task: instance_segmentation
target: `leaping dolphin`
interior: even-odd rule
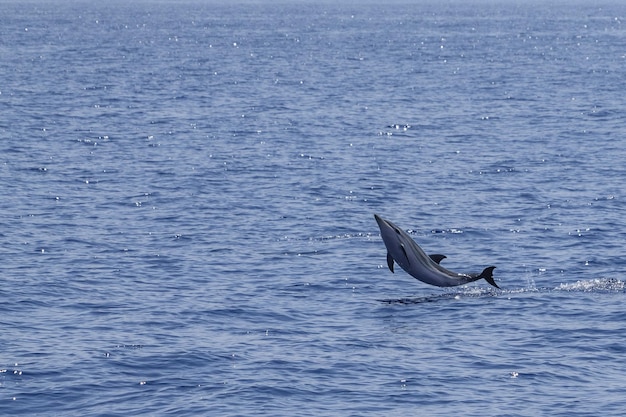
[[[481,279],[485,280],[494,287],[499,288],[492,277],[495,266],[486,267],[481,274],[464,274],[451,271],[441,266],[439,262],[446,257],[442,255],[427,255],[408,234],[389,221],[382,218],[375,214],[374,216],[379,226],[382,238],[387,249],[387,264],[392,273],[394,272],[394,260],[404,270],[413,277],[425,283],[441,287],[448,287],[462,285]]]

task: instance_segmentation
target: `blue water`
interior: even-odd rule
[[[275,5],[202,2],[82,2],[33,0],[0,2],[0,385],[0,415],[77,416],[451,416],[613,416],[626,410],[626,261],[624,257],[626,184],[626,7],[618,2],[602,4],[524,5],[511,2],[427,2],[374,4],[289,2]],[[374,212],[407,230],[428,253],[444,253],[447,268],[471,273],[493,264],[499,292],[483,281],[449,290],[425,285],[401,271],[389,272]]]

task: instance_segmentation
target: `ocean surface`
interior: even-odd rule
[[[623,2],[535,3],[498,1],[386,2],[232,2],[1,0],[0,13],[0,416],[618,416],[626,411],[626,162],[626,6]],[[373,215],[377,213],[408,231],[427,253],[447,254],[446,268],[472,273],[494,264],[498,291],[483,281],[448,289],[426,285],[398,269],[394,275],[387,269],[386,251]]]

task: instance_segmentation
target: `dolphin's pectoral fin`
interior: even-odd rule
[[[439,264],[443,259],[448,258],[444,255],[440,254],[432,254],[428,256],[436,263]]]
[[[393,274],[394,272],[394,260],[390,253],[388,251],[387,256],[387,264],[389,269]]]
[[[489,284],[499,289],[501,289],[500,288],[495,282],[493,278],[493,270],[497,267],[493,266],[492,266],[485,268],[482,273],[478,276],[478,279],[484,278]]]

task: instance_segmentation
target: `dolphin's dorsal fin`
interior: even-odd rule
[[[394,260],[390,253],[388,251],[387,256],[387,264],[389,269],[393,274],[394,272]]]
[[[444,255],[440,254],[432,254],[428,256],[436,263],[439,264],[443,259],[448,258]]]

